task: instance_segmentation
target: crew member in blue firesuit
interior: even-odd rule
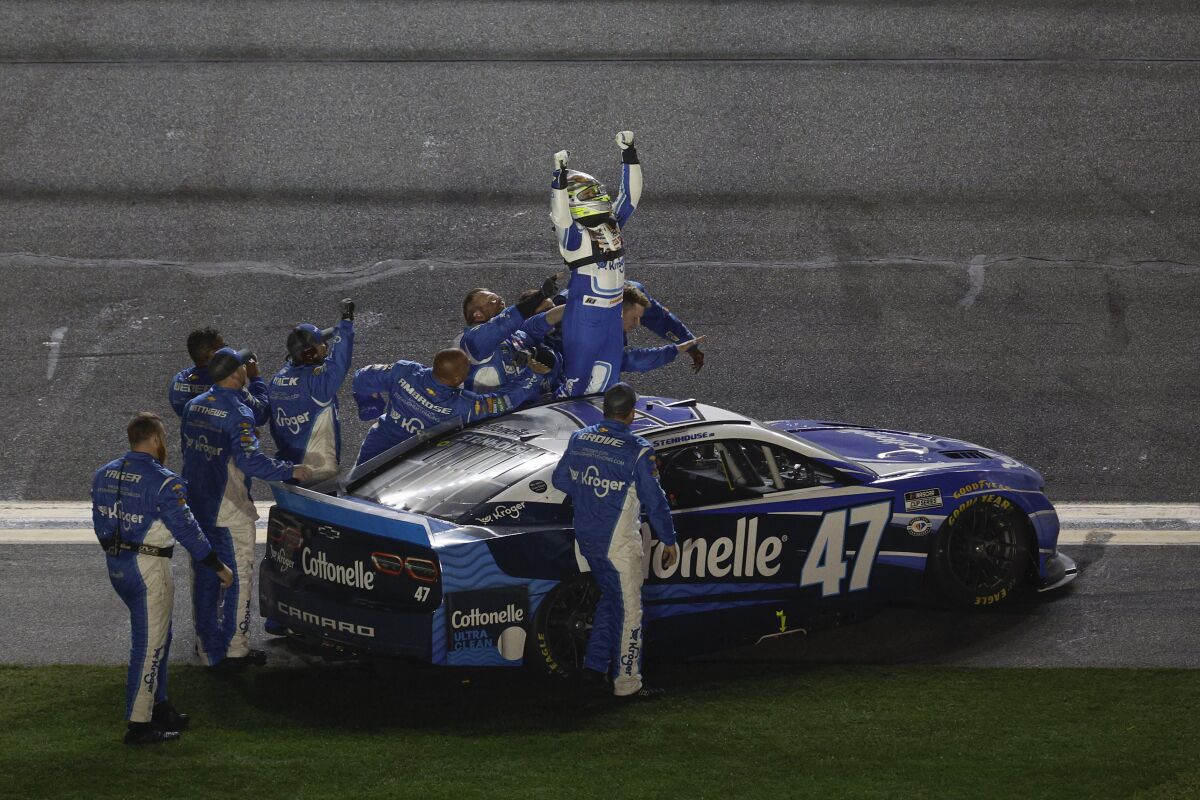
[[[168,699],[168,669],[174,590],[170,562],[176,540],[225,588],[233,583],[233,574],[213,550],[188,507],[186,482],[166,467],[166,433],[160,416],[144,411],[133,417],[126,427],[130,450],[122,457],[105,464],[95,474],[91,491],[94,530],[105,552],[110,582],[130,611],[131,630],[130,660],[126,683],[127,744],[140,745],[178,739],[190,720],[188,715],[177,712]]]
[[[224,592],[206,572],[193,567],[193,608],[198,654],[206,666],[226,668],[266,664],[266,652],[250,649],[249,628],[253,593],[255,526],[258,514],[250,495],[251,477],[275,481],[294,479],[301,484],[311,480],[311,468],[267,457],[261,450],[255,431],[253,413],[240,399],[246,380],[246,365],[253,353],[226,347],[214,353],[207,366],[214,387],[190,401],[185,408],[181,432],[183,474],[190,486],[192,510],[215,551],[234,571],[234,584]]]
[[[683,321],[668,308],[651,296],[642,283],[627,279],[625,286],[626,291],[623,300],[622,313],[624,321],[624,331],[627,336],[633,328],[641,326],[667,341],[674,344],[682,344],[698,338]],[[634,326],[629,324],[630,304],[629,289],[635,289],[645,298],[645,303],[638,302],[645,307]],[[693,371],[699,373],[705,362],[705,355],[697,345],[684,350],[691,359]],[[562,342],[561,331],[556,329],[545,336],[545,343],[558,352],[562,352]],[[556,305],[564,305],[567,301],[568,293],[565,289],[553,297],[551,302]],[[622,371],[639,371],[630,368],[627,363],[622,366]]]
[[[485,288],[472,288],[463,299],[463,313],[467,326],[451,345],[464,351],[470,360],[470,370],[464,386],[470,391],[481,392],[494,391],[510,382],[521,370],[520,353],[527,353],[538,343],[562,320],[565,308],[552,306],[547,301],[559,291],[554,276],[545,281],[542,288],[523,293],[514,305],[506,307],[503,297]]]
[[[194,365],[180,371],[172,380],[167,397],[175,413],[181,417],[187,403],[195,397],[209,390],[213,382],[209,375],[208,364],[212,354],[225,346],[222,334],[214,328],[209,327],[192,331],[187,338],[187,348]],[[257,427],[267,423],[270,413],[267,385],[260,375],[257,359],[247,362],[247,386],[243,389],[241,400],[253,411]]]
[[[551,198],[551,216],[556,232],[560,253],[571,272],[563,325],[564,374],[561,394],[571,396],[601,392],[619,380],[623,343],[620,308],[625,281],[625,262],[622,230],[635,209],[642,191],[643,177],[631,130],[616,134],[616,142],[622,152],[622,184],[614,204],[603,185],[593,176],[567,168],[569,153],[564,150],[555,154]]]
[[[367,421],[377,417],[377,421],[365,438],[357,459],[356,466],[364,463],[424,430],[454,419],[460,419],[465,424],[513,410],[538,395],[538,375],[524,366],[516,379],[495,393],[479,394],[461,388],[469,372],[471,362],[465,352],[454,347],[437,352],[432,368],[410,361],[400,360],[391,365],[372,365],[356,370],[352,385],[360,419]]]
[[[312,469],[312,484],[337,476],[340,459],[340,423],[337,393],[350,368],[354,336],[354,303],[346,298],[340,305],[342,319],[335,328],[319,329],[313,324],[299,324],[289,334],[286,342],[289,360],[269,382],[269,400],[272,411],[270,428],[280,459],[304,464]]]
[[[687,325],[666,307],[649,294],[644,285],[637,281],[626,281],[626,289],[633,288],[642,293],[647,302],[638,324],[665,340],[674,344],[681,344],[698,338]],[[697,345],[685,350],[692,361],[692,370],[697,373],[702,369],[705,361],[705,355]],[[632,328],[626,323],[625,328],[626,335]],[[628,311],[628,305],[623,312]]]
[[[624,346],[621,361],[621,372],[647,372],[673,362],[679,353],[694,354],[706,337],[693,335],[674,315],[669,315],[675,322],[671,328],[672,336],[663,338],[676,338],[678,331],[686,332],[688,338],[663,346],[647,348],[636,348],[628,346],[627,337],[634,330],[644,324],[646,318],[651,315],[654,302],[633,282],[627,282],[622,294],[621,321]],[[544,343],[556,355],[555,368],[562,361],[561,350],[564,342],[555,330],[544,336]],[[703,356],[698,360],[693,357],[693,370],[698,372],[703,363]]]
[[[678,546],[667,499],[659,483],[654,450],[648,441],[630,431],[638,395],[628,384],[618,383],[605,392],[603,404],[604,422],[575,431],[552,477],[553,485],[571,497],[574,509],[574,531],[579,547],[596,579],[601,593],[584,659],[585,671],[611,679],[616,697],[652,698],[664,694],[662,689],[645,686],[642,681],[642,585],[644,577],[643,540],[640,531],[640,514],[644,506],[654,533],[662,543],[663,569],[669,569],[678,560]]]

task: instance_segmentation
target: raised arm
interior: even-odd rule
[[[620,226],[624,226],[639,203],[643,187],[643,174],[634,143],[634,135],[632,131],[621,131],[616,136],[616,142],[622,153],[622,180],[619,193],[613,208],[613,214]]]
[[[328,403],[333,399],[346,376],[351,364],[354,338],[353,317],[353,303],[350,303],[349,316],[343,316],[337,327],[337,332],[330,345],[331,349],[323,364],[313,371],[312,380],[310,384],[314,399],[320,403]]]

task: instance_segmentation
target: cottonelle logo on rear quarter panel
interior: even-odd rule
[[[310,520],[274,506],[268,524],[267,561],[279,581],[293,590],[316,595],[334,601],[354,602],[360,600],[407,609],[431,610],[441,603],[441,583],[437,557],[433,550],[408,542],[375,535],[348,527]],[[425,568],[417,578],[404,566],[410,558],[423,566],[432,565],[433,575]],[[381,561],[394,567],[385,569],[378,566]]]

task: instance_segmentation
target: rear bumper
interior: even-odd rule
[[[1038,592],[1045,592],[1057,589],[1073,581],[1078,575],[1078,569],[1073,559],[1059,552],[1046,557],[1038,587]]]
[[[263,617],[277,622],[310,639],[366,654],[414,658],[428,662],[431,658],[432,613],[419,611],[403,611],[392,608],[377,609],[362,605],[333,601],[318,594],[292,589],[282,583],[264,558],[259,571],[259,610]]]

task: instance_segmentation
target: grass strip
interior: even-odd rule
[[[890,668],[703,663],[667,665],[657,674],[672,693],[659,702],[628,705],[557,682],[539,681],[508,671],[470,673],[346,665],[252,671],[222,678],[185,664],[171,667],[172,698],[194,721],[181,742],[146,749],[122,746],[122,667],[0,667],[0,797],[198,797],[310,798],[376,796],[436,798],[744,797],[899,798],[1200,798],[1200,672],[1175,670]]]

